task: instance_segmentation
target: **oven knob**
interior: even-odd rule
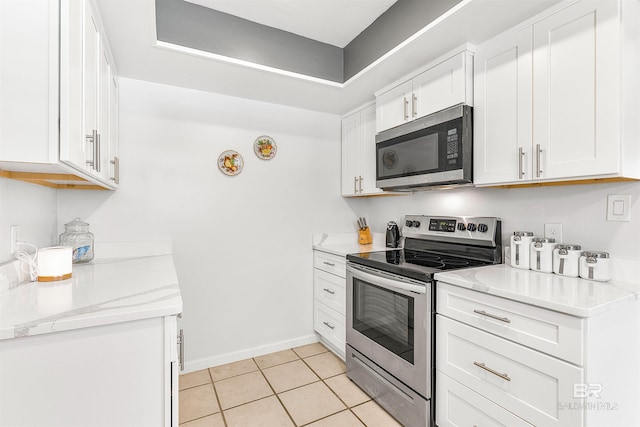
[[[476,225],[472,223],[470,223],[467,225],[467,229],[472,232],[476,230]]]
[[[478,225],[478,231],[483,233],[488,231],[488,226],[485,224],[481,223],[479,224]]]
[[[466,229],[466,227],[464,223],[458,223],[457,228],[457,229],[461,231],[465,231]]]
[[[409,220],[408,220],[405,222],[405,226],[410,227],[412,226],[413,222]]]
[[[420,227],[421,224],[420,221],[413,221],[413,226],[416,227]]]

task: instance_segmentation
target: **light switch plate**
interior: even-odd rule
[[[629,222],[631,219],[631,214],[630,210],[631,204],[631,195],[607,195],[607,221],[620,221]]]

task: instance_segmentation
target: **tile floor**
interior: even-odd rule
[[[277,427],[284,426],[335,427],[398,427],[398,423],[346,377],[344,363],[319,342],[299,347],[182,375],[179,379],[180,401],[179,423],[184,427]]]

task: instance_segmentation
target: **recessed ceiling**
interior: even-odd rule
[[[343,48],[398,0],[184,0],[199,5],[265,25],[276,28],[328,44]]]

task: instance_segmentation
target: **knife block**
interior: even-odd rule
[[[358,243],[362,245],[371,244],[372,244],[373,240],[372,239],[372,235],[370,230],[368,226],[363,230],[359,230],[358,233]]]

